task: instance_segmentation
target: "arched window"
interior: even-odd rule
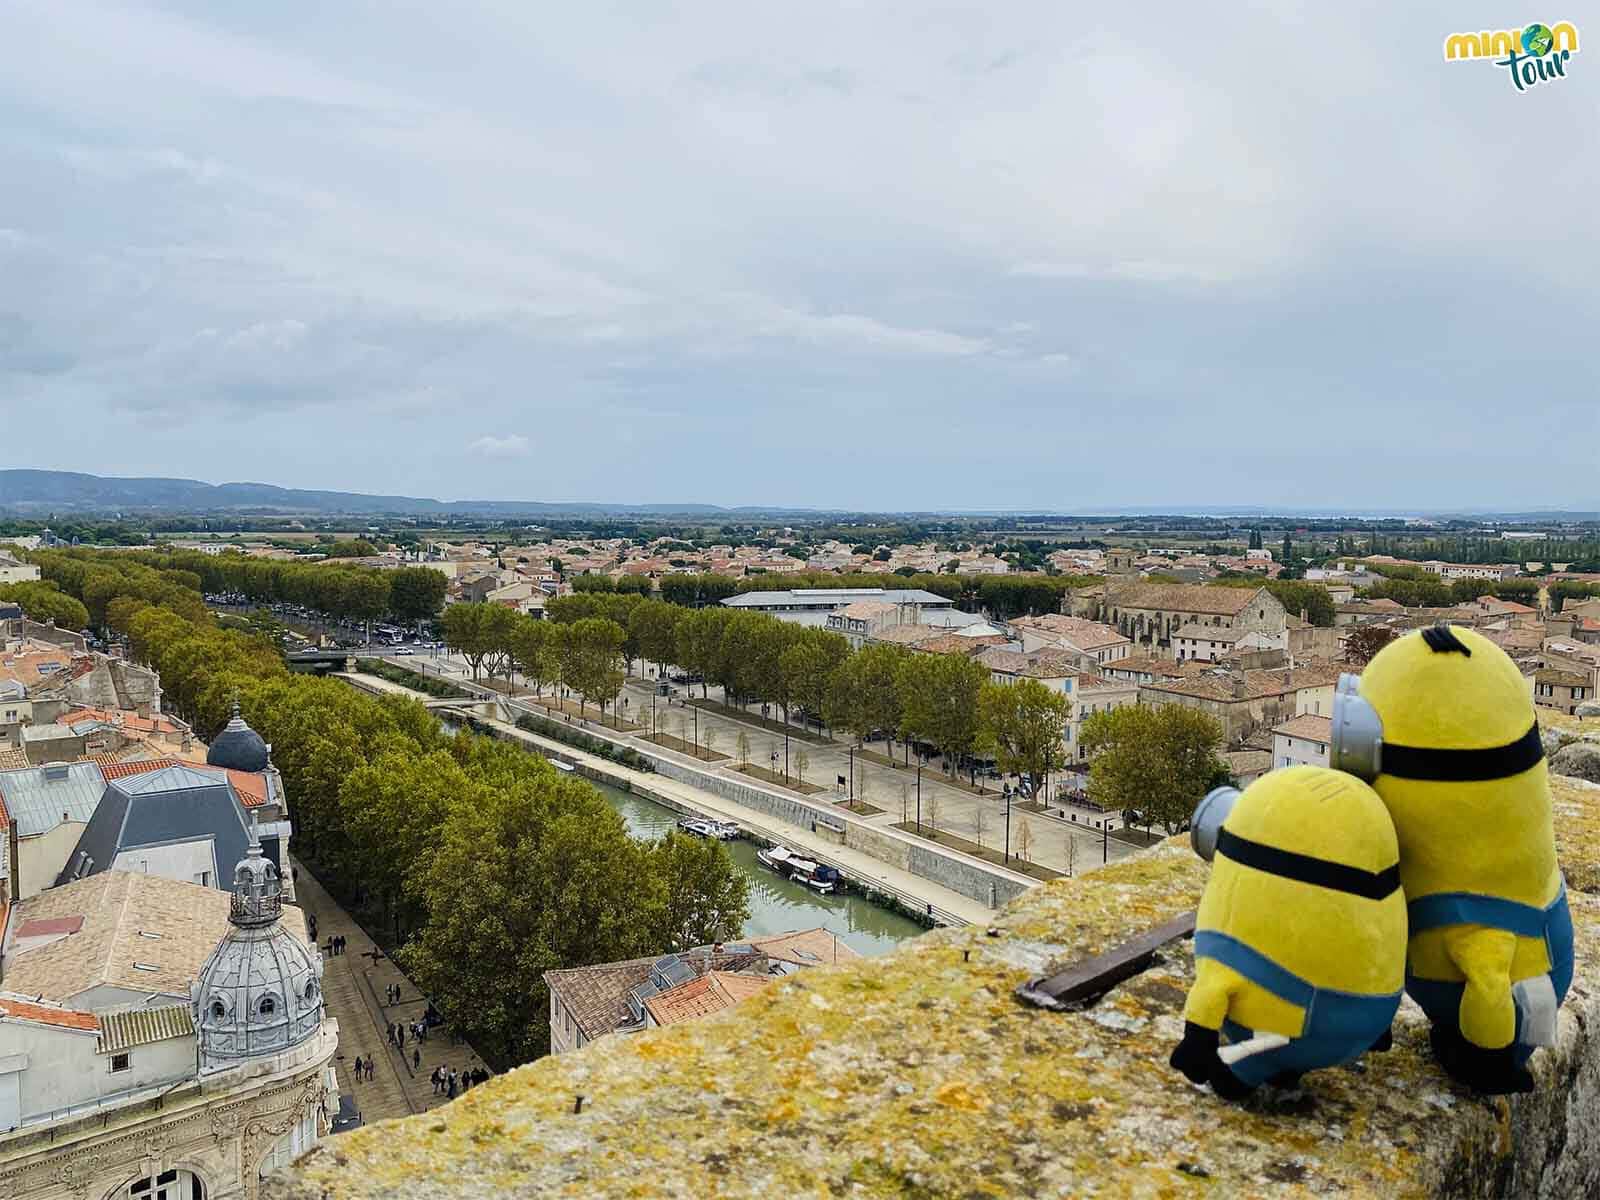
[[[276,1012],[276,999],[272,994],[268,994],[261,997],[258,1006],[258,1012],[263,1017],[271,1016]]]
[[[201,1179],[189,1170],[178,1168],[164,1171],[156,1175],[141,1178],[131,1182],[121,1194],[131,1200],[205,1200],[206,1191]]]
[[[219,1021],[226,1017],[226,1007],[220,999],[214,999],[211,1004],[210,1011],[212,1018]]]
[[[304,989],[304,999],[307,1004],[315,1003],[317,996],[317,984],[315,979],[308,979]]]

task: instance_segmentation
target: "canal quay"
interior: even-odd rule
[[[740,934],[748,938],[819,927],[825,928],[860,955],[869,957],[888,951],[899,942],[925,932],[922,925],[845,890],[824,896],[801,884],[781,876],[759,864],[754,843],[743,839],[723,843],[738,870],[749,882],[749,916]],[[664,805],[600,780],[585,779],[622,818],[631,837],[654,841],[676,827],[681,815]],[[441,718],[441,726],[453,735],[460,727],[454,719]]]
[[[923,926],[897,913],[891,912],[857,895],[841,891],[824,897],[800,883],[781,877],[758,862],[755,845],[746,839],[724,843],[737,869],[750,881],[750,915],[741,933],[746,937],[760,937],[800,929],[824,927],[863,957],[884,953],[900,941],[924,933]],[[631,836],[652,841],[674,828],[680,815],[665,806],[600,781],[587,780],[622,817]]]

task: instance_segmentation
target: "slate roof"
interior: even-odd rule
[[[212,874],[218,888],[224,887],[232,866],[244,858],[248,847],[248,831],[241,804],[222,772],[175,765],[110,781],[56,882],[64,883],[86,873],[110,871],[119,853],[141,847],[153,847],[210,839],[215,868]]]

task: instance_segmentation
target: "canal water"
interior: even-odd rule
[[[885,953],[899,942],[925,932],[923,927],[899,914],[883,909],[853,894],[821,895],[801,884],[780,877],[758,863],[754,844],[740,840],[725,843],[737,869],[750,881],[749,916],[741,933],[750,938],[821,927],[835,933],[841,941],[865,957]],[[680,815],[665,806],[600,781],[587,780],[621,816],[632,837],[655,840],[674,828]],[[441,718],[440,724],[450,735],[457,732],[456,722]]]
[[[923,928],[903,916],[889,912],[854,895],[821,895],[798,883],[780,877],[757,862],[755,846],[746,840],[725,843],[737,867],[750,881],[750,914],[742,933],[749,938],[823,926],[837,935],[844,943],[866,957],[884,953],[901,940],[922,934]],[[651,800],[596,781],[589,780],[621,816],[633,837],[654,840],[675,827],[679,814]]]

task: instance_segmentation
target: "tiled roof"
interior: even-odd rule
[[[909,646],[914,646],[930,639],[947,636],[944,629],[920,623],[910,623],[884,629],[874,635],[876,641]]]
[[[153,994],[188,997],[191,982],[229,927],[230,892],[144,873],[111,870],[48,889],[17,903],[13,925],[20,926],[34,920],[82,916],[80,931],[19,948],[15,936],[7,938],[5,984],[8,989],[62,1003],[97,986],[113,986]],[[283,924],[304,939],[304,917],[298,907],[284,906]]]
[[[1191,678],[1159,680],[1143,685],[1151,691],[1226,702],[1254,700],[1291,693],[1305,688],[1328,686],[1336,682],[1340,672],[1335,664],[1313,664],[1302,668],[1237,671],[1205,671]]]
[[[755,976],[719,971],[713,971],[703,976],[665,992],[646,998],[643,1003],[658,1025],[667,1025],[712,1015],[726,1010],[764,989],[770,981],[771,976]]]
[[[25,769],[30,765],[25,752],[19,748],[13,749],[0,749],[0,771]]]
[[[184,731],[183,727],[164,715],[152,717],[142,717],[129,710],[81,707],[66,714],[59,719],[64,723],[70,724],[87,719],[97,720],[122,728],[126,733],[180,736]]]
[[[558,997],[586,1038],[593,1040],[613,1032],[628,1019],[626,1000],[629,990],[649,978],[651,968],[659,956],[643,958],[593,966],[547,971],[543,978]]]
[[[1534,677],[1535,683],[1564,687],[1586,687],[1589,683],[1588,677],[1578,672],[1547,667],[1536,670]]]
[[[759,952],[773,958],[801,966],[808,966],[860,958],[859,954],[823,926],[806,930],[789,932],[753,940],[749,943]]]
[[[116,760],[112,755],[96,755],[92,759],[100,768],[103,775],[108,781],[179,765],[177,759],[167,758],[124,760]]]
[[[97,1053],[110,1053],[141,1045],[194,1035],[193,1013],[188,1002],[146,1009],[134,1009],[103,1014],[100,1018],[101,1033],[96,1048]]]
[[[1192,612],[1214,615],[1237,615],[1249,606],[1260,589],[1140,583],[1117,588],[1109,592],[1105,602],[1116,608],[1152,610],[1177,613]]]
[[[835,615],[845,618],[866,620],[877,616],[891,614],[897,611],[896,605],[880,601],[856,601],[837,610]]]
[[[1132,655],[1101,664],[1098,670],[1107,674],[1119,671],[1153,675],[1159,678],[1177,678],[1192,674],[1204,667],[1191,666],[1188,661],[1183,662],[1154,655]]]
[[[1018,618],[1011,623],[1015,626],[1058,635],[1080,650],[1090,651],[1112,645],[1127,643],[1129,639],[1110,626],[1088,619],[1060,614],[1042,614],[1044,615]]]
[[[1002,635],[969,636],[960,634],[946,634],[915,643],[915,649],[930,653],[957,654],[969,655],[987,646],[1005,646],[1008,640]]]
[[[78,1011],[59,1006],[42,1004],[0,995],[0,1019],[14,1019],[83,1031],[93,1031],[100,1028],[100,1021],[93,1013]]]
[[[1327,743],[1331,736],[1331,721],[1329,717],[1313,714],[1303,714],[1275,727],[1272,732],[1292,737]]]

